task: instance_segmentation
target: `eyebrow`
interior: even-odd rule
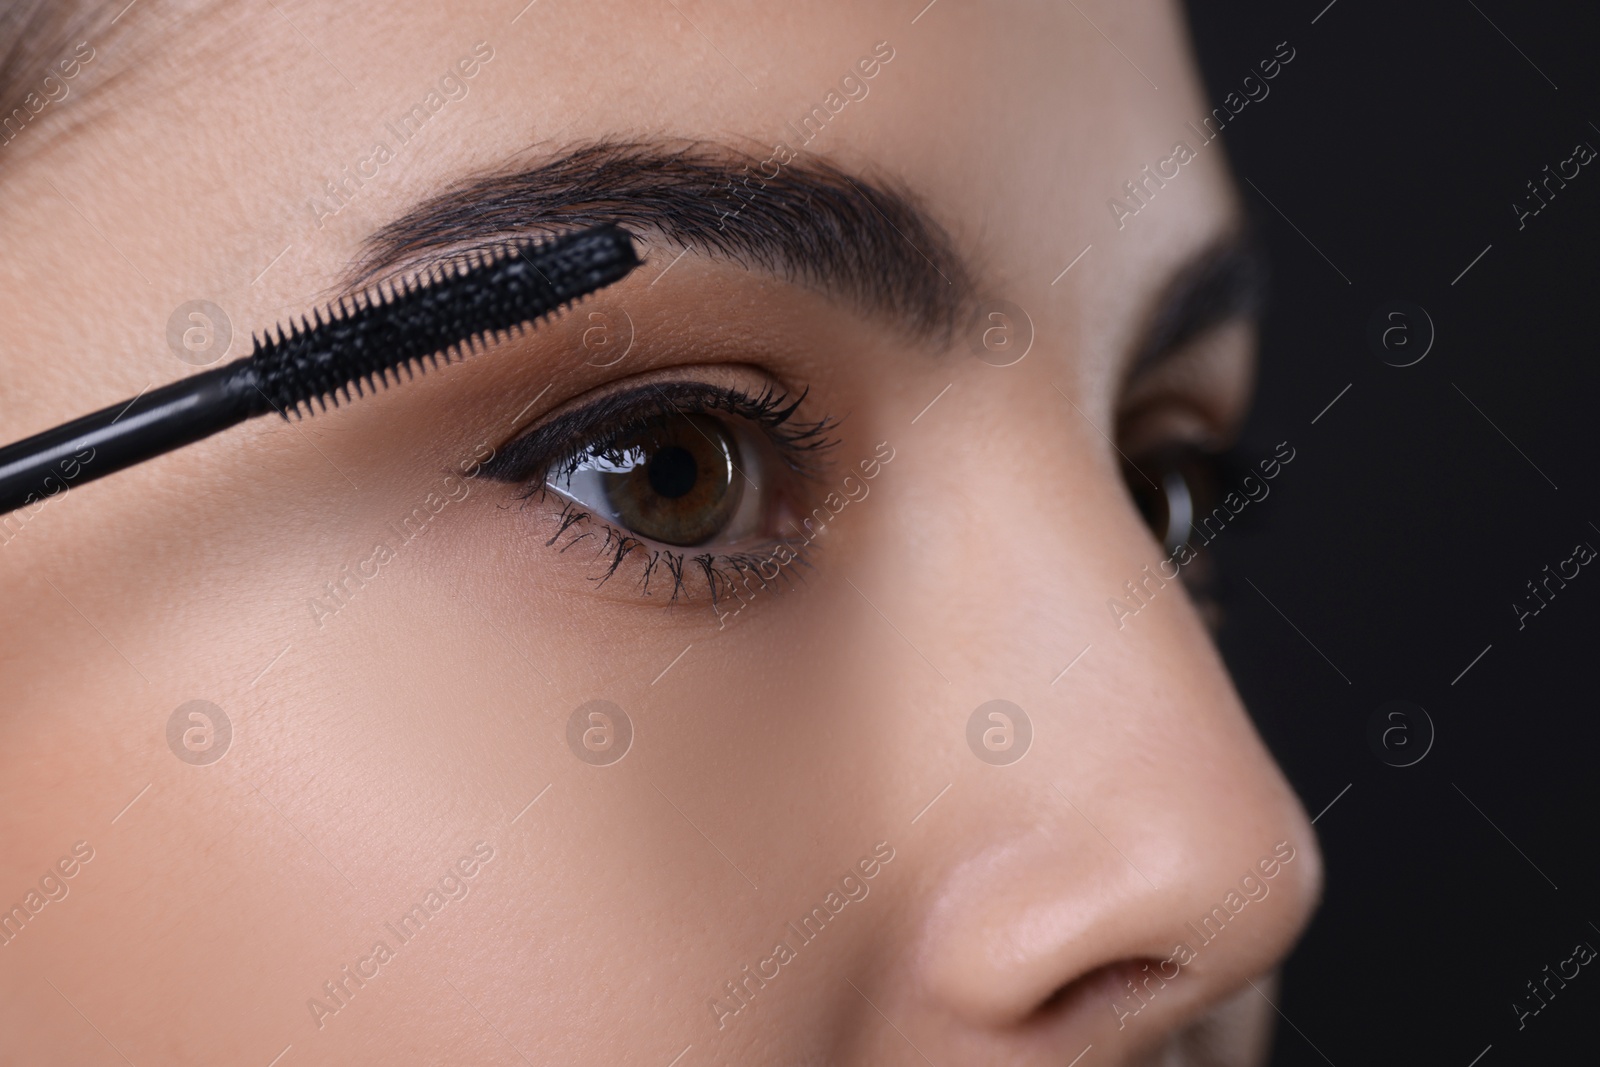
[[[1182,350],[1191,341],[1226,322],[1258,319],[1266,302],[1269,273],[1264,250],[1249,230],[1229,232],[1202,249],[1175,271],[1158,295],[1124,378],[1129,381],[1149,372]]]
[[[906,190],[853,175],[824,160],[752,156],[727,144],[607,140],[567,149],[528,169],[470,178],[426,200],[368,237],[349,284],[353,288],[520,233],[560,231],[608,222],[709,257],[761,269],[837,297],[864,313],[890,319],[916,335],[948,344],[978,305],[975,274],[948,234]],[[1257,316],[1264,302],[1267,273],[1260,247],[1246,231],[1229,231],[1179,266],[1159,292],[1124,377],[1131,381],[1180,351],[1186,343],[1224,322]]]
[[[604,141],[569,149],[528,169],[469,179],[429,199],[370,235],[356,268],[353,286],[365,286],[396,271],[519,233],[555,231],[607,223],[718,259],[764,270],[835,296],[864,312],[894,320],[918,336],[950,340],[974,301],[974,276],[948,234],[905,191],[858,177],[818,159],[779,161],[778,153],[764,159],[719,144]]]

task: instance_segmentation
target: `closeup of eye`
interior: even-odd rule
[[[1220,453],[1194,442],[1180,443],[1169,442],[1135,455],[1124,466],[1124,479],[1138,510],[1166,556],[1165,568],[1177,568],[1183,585],[1211,633],[1220,632],[1224,619],[1218,575],[1212,554],[1206,548],[1217,533],[1238,521],[1236,512],[1225,506],[1225,486],[1237,481],[1228,474],[1235,468],[1227,453]],[[1256,513],[1249,509],[1241,516],[1248,522]]]
[[[586,508],[597,517],[638,536],[672,546],[699,546],[715,540],[738,541],[759,534],[771,502],[763,487],[766,472],[760,466],[761,450],[751,428],[712,415],[695,413],[654,416],[641,427],[602,443],[591,444],[546,478],[546,486]]]
[[[1124,476],[1130,492],[1143,518],[1162,547],[1169,555],[1190,541],[1197,518],[1211,512],[1218,502],[1218,460],[1214,454],[1193,445],[1169,445],[1137,458],[1125,468]]]
[[[803,563],[810,538],[795,517],[809,515],[833,419],[804,419],[798,415],[805,393],[793,398],[772,385],[753,383],[749,386],[671,379],[609,392],[548,418],[500,450],[483,468],[489,478],[522,486],[521,496],[551,525],[541,534],[548,545],[589,565],[589,579],[603,585],[631,561],[641,595],[670,581],[672,601],[708,590],[713,603],[757,581],[771,582]]]

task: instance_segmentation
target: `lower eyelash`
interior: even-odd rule
[[[604,561],[604,572],[589,578],[598,587],[605,585],[635,552],[646,551],[650,553],[638,582],[640,596],[652,596],[651,581],[672,583],[667,603],[674,605],[693,598],[687,576],[699,575],[704,579],[713,613],[721,618],[730,599],[740,602],[740,609],[762,591],[779,592],[804,579],[797,571],[813,567],[814,542],[789,538],[774,542],[768,552],[702,553],[693,555],[668,548],[650,548],[648,543],[594,516],[573,501],[563,501],[555,532],[544,544],[552,548],[579,524],[597,524],[602,530],[586,530],[576,533],[557,549],[562,555],[582,540],[604,537],[596,546],[595,559]],[[773,559],[780,547],[787,550],[789,557],[779,564]],[[763,574],[762,565],[775,566],[777,573],[770,579]],[[543,498],[541,492],[528,499]]]

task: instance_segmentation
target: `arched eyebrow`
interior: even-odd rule
[[[666,245],[768,272],[837,297],[864,313],[889,319],[919,336],[949,341],[973,303],[974,275],[946,232],[905,191],[869,181],[815,158],[763,159],[723,145],[607,141],[565,150],[527,169],[472,178],[434,196],[371,235],[351,283],[357,286],[519,233],[556,231],[609,222]]]
[[[1215,327],[1234,321],[1257,319],[1265,305],[1269,273],[1264,251],[1249,230],[1230,230],[1176,267],[1157,294],[1124,377],[1129,382],[1147,373],[1184,349],[1185,345]]]

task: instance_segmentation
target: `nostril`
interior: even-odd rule
[[[1279,843],[1263,856],[1263,847],[1228,839],[1221,848],[1198,836],[1186,810],[1102,828],[1106,839],[1064,848],[1065,832],[1046,822],[976,850],[942,874],[924,913],[913,956],[922,994],[971,1030],[992,1034],[1022,1029],[1034,1035],[1136,1030],[1140,1044],[1197,1015],[1276,963],[1304,922],[1316,881],[1316,852],[1294,810],[1285,810]],[[1159,885],[1139,877],[1124,855],[1104,841],[1138,834],[1165,846]],[[1234,798],[1240,821],[1284,800],[1269,789],[1265,797]],[[1066,828],[1085,839],[1094,835],[1074,812]],[[1251,823],[1252,836],[1266,837]]]
[[[1106,1012],[1108,1017],[1124,1018],[1141,1010],[1143,1006],[1158,998],[1166,982],[1159,976],[1158,969],[1163,960],[1153,957],[1138,957],[1118,960],[1095,968],[1057,988],[1030,1013],[1033,1019],[1041,1021],[1070,1015],[1087,1016],[1096,1011]]]

